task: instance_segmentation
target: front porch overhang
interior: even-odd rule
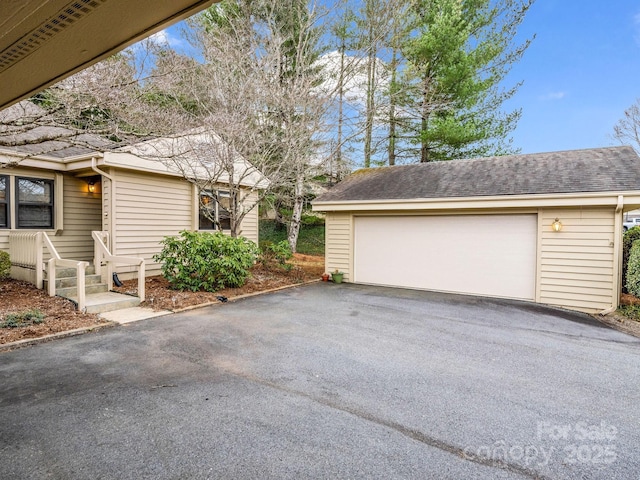
[[[5,108],[84,68],[89,66],[178,21],[188,17],[212,5],[217,0],[175,0],[159,2],[155,0],[23,0],[0,2],[0,83],[3,87],[0,91],[0,109]]]

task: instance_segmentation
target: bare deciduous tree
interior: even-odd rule
[[[321,80],[317,59],[319,12],[306,2],[298,0],[281,1],[269,0],[252,1],[242,0],[228,0],[212,7],[202,15],[192,20],[193,31],[190,41],[201,51],[204,61],[194,68],[181,71],[178,82],[174,73],[165,73],[161,61],[157,64],[154,74],[145,89],[182,108],[176,115],[183,117],[186,124],[192,118],[196,118],[202,133],[221,139],[209,145],[209,150],[191,149],[192,160],[185,159],[185,175],[197,183],[212,184],[221,178],[232,179],[238,174],[234,156],[241,155],[268,179],[272,191],[286,197],[292,208],[292,214],[288,224],[288,242],[295,252],[304,202],[305,185],[313,171],[313,163],[322,134],[326,129],[323,123],[330,103],[318,87]],[[210,165],[210,170],[205,174],[203,169],[193,169],[188,163],[195,161],[199,167]],[[240,194],[239,185],[231,185],[233,198]],[[174,155],[169,161],[175,165],[182,159]],[[262,189],[259,198],[267,193]],[[194,179],[199,171],[200,179]]]
[[[630,144],[640,155],[640,97],[635,103],[625,110],[624,116],[614,127],[614,138],[623,144]]]

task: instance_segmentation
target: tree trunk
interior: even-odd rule
[[[297,248],[297,244],[301,222],[301,218],[304,204],[304,172],[300,172],[297,177],[294,189],[294,195],[295,195],[291,220],[288,227],[288,242],[292,252],[296,254]]]
[[[396,83],[397,79],[398,59],[398,50],[394,47],[390,66],[391,72],[391,77],[389,95],[389,133],[388,156],[388,166],[395,166],[396,154],[396,134],[397,136],[396,127],[396,104],[397,100],[396,91],[397,87]]]
[[[429,126],[429,119],[430,113],[428,96],[429,90],[430,77],[426,74],[423,81],[423,92],[422,107],[421,128],[420,132],[421,142],[421,157],[420,162],[425,163],[430,161],[429,154],[429,145],[426,136]]]
[[[335,177],[338,182],[341,180],[341,172],[343,171],[342,162],[342,134],[344,118],[344,69],[346,45],[343,43],[340,48],[340,66],[338,84],[338,93],[339,97],[338,104],[338,114],[337,137],[337,141],[335,169],[336,168]]]
[[[372,151],[372,143],[375,103],[376,60],[377,54],[377,49],[375,43],[375,32],[369,31],[369,39],[371,43],[369,46],[369,52],[367,70],[367,81],[365,122],[364,155],[364,167],[368,169],[371,165]]]
[[[230,237],[236,238],[240,233],[240,226],[242,218],[240,218],[239,213],[239,199],[237,193],[234,188],[231,188],[229,193],[230,195]]]

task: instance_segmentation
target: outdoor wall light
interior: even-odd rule
[[[556,218],[552,224],[551,226],[552,226],[553,231],[558,232],[562,229],[562,224],[558,218]]]
[[[88,189],[89,193],[95,193],[96,190],[95,181],[91,180],[89,181],[88,182]]]

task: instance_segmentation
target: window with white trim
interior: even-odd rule
[[[230,192],[217,190],[218,191],[204,190],[200,192],[199,227],[200,230],[218,230],[218,224],[221,230],[231,230],[231,225],[230,221],[231,199]]]
[[[16,177],[16,224],[17,228],[54,228],[54,180],[20,177]]]

